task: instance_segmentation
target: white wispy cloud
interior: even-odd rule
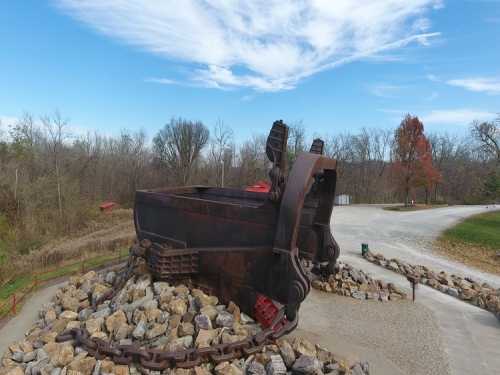
[[[464,108],[456,108],[454,109],[439,109],[423,111],[412,111],[396,109],[378,109],[378,111],[389,115],[392,122],[399,122],[407,114],[415,115],[419,117],[425,125],[454,125],[459,126],[468,125],[474,121],[491,121],[499,115],[495,113],[487,110]]]
[[[293,88],[303,79],[321,71],[356,60],[370,58],[401,48],[411,43],[426,45],[440,33],[430,31],[430,22],[426,16],[430,11],[442,7],[442,0],[307,0],[266,0],[244,1],[205,0],[159,1],[133,0],[56,0],[62,9],[106,35],[136,46],[171,60],[185,62],[190,66],[197,66],[190,71],[189,79],[196,84],[218,88],[247,87],[262,91],[279,91]],[[172,80],[157,78],[156,82],[170,84]]]
[[[424,124],[451,125],[467,125],[476,120],[481,121],[488,121],[493,119],[496,117],[496,113],[488,111],[472,109],[463,108],[459,109],[433,110],[421,117]]]
[[[182,83],[176,80],[164,78],[150,77],[152,78],[146,78],[144,81],[146,82],[163,84],[168,85],[177,85]]]
[[[398,96],[404,88],[403,86],[396,85],[390,84],[381,83],[373,85],[369,88],[370,93],[378,97],[385,98],[394,98]]]
[[[470,91],[478,92],[482,92],[490,94],[500,94],[500,77],[477,77],[473,78],[454,79],[446,81],[447,84],[454,86],[461,87]]]

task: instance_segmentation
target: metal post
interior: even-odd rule
[[[16,295],[15,292],[12,296],[12,306],[11,311],[12,315],[15,315],[16,313],[16,306],[17,302],[16,299]]]
[[[416,287],[420,280],[419,279],[417,276],[416,276],[411,275],[407,276],[407,279],[410,283],[412,287],[412,301],[415,302],[416,294]]]
[[[363,257],[368,253],[369,249],[368,244],[366,243],[362,243],[361,246],[361,253]]]

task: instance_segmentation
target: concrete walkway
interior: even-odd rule
[[[0,330],[0,356],[7,350],[10,344],[23,338],[25,333],[32,327],[34,322],[38,319],[38,312],[42,305],[50,301],[55,294],[58,288],[64,284],[57,284],[42,289],[37,292],[28,298],[22,307],[21,311],[14,317],[7,322]]]

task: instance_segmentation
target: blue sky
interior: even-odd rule
[[[310,135],[354,131],[362,127],[395,128],[404,113],[409,112],[422,118],[427,130],[463,133],[472,119],[489,120],[500,110],[500,1],[463,0],[277,1],[232,2],[211,0],[158,1],[146,0],[25,0],[0,2],[0,118],[4,127],[27,111],[39,116],[58,110],[70,119],[76,133],[97,130],[107,134],[117,134],[122,129],[145,129],[150,137],[174,115],[201,121],[212,128],[218,117],[234,129],[238,141],[256,133],[265,133],[276,118],[291,122],[302,120]]]

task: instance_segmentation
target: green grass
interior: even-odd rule
[[[59,277],[76,274],[82,270],[82,262],[86,271],[105,264],[113,260],[117,259],[118,255],[117,251],[113,253],[94,257],[84,260],[58,267],[50,271],[37,276],[37,282],[42,283]],[[11,298],[12,294],[17,293],[23,294],[32,284],[34,280],[34,275],[30,274],[26,274],[12,280],[0,288],[0,306],[5,302]],[[128,253],[128,249],[120,249],[119,255],[124,261]],[[6,311],[10,309],[10,305],[9,303],[2,309],[0,308],[0,317],[2,317]]]
[[[473,216],[468,218],[449,229],[444,232],[442,238],[449,241],[456,241],[485,247],[494,250],[500,250],[500,211],[494,211]]]

